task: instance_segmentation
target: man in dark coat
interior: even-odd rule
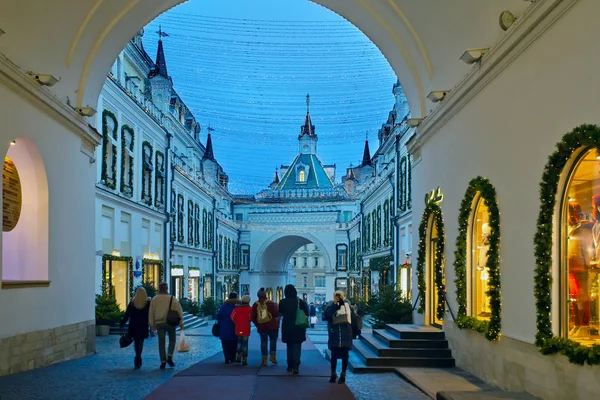
[[[237,293],[233,292],[229,294],[228,298],[221,307],[217,314],[217,319],[219,322],[220,329],[219,334],[219,338],[221,339],[223,352],[225,359],[225,364],[236,362],[236,355],[238,339],[235,332],[235,325],[231,318],[231,314],[235,308],[236,304],[240,304]]]
[[[313,328],[314,328],[313,317],[316,317],[316,307],[314,303],[312,302],[311,301],[309,309],[310,327]]]
[[[306,341],[306,328],[296,326],[296,312],[299,308],[308,316],[309,312],[307,304],[302,300],[297,297],[297,290],[293,285],[289,284],[284,289],[284,297],[279,304],[279,312],[283,319],[281,326],[282,338],[282,342],[286,343],[287,347],[287,371],[297,375],[299,373],[299,369],[301,354],[301,348],[302,342]]]

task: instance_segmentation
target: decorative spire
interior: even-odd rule
[[[357,179],[354,173],[354,170],[351,166],[348,170],[346,180],[352,180],[357,181]]]
[[[278,184],[280,181],[280,179],[278,175],[278,168],[276,168],[276,170],[273,181],[273,184]]]
[[[368,131],[366,131],[366,138],[364,150],[363,154],[363,158],[362,162],[361,167],[363,167],[367,165],[371,166],[371,159],[368,141]]]
[[[300,138],[305,135],[307,135],[310,137],[316,137],[315,131],[315,127],[312,123],[309,110],[310,102],[310,96],[308,93],[306,97],[307,111],[304,124],[301,128],[301,133],[298,138]]]
[[[169,77],[168,75],[166,63],[163,46],[162,41],[162,37],[170,36],[163,31],[159,24],[159,31],[156,32],[159,36],[157,55],[155,64],[156,64],[155,70],[153,72],[153,76],[159,75],[165,78]]]
[[[203,156],[203,160],[210,160],[215,161],[213,149],[211,136],[211,132],[214,131],[214,128],[211,128],[209,123],[208,129],[207,127],[208,134],[205,152]]]

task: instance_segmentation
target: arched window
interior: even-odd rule
[[[488,294],[488,284],[489,274],[487,269],[488,249],[489,251],[490,219],[489,210],[482,197],[477,196],[474,205],[471,226],[471,258],[469,280],[471,297],[470,301],[471,307],[471,316],[481,319],[489,320],[491,316],[490,300]]]
[[[597,150],[593,149],[584,152],[576,162],[566,183],[563,200],[563,208],[561,226],[563,248],[561,265],[567,266],[561,270],[561,304],[563,316],[562,335],[585,345],[600,344],[600,178],[600,162]]]

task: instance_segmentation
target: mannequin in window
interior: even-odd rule
[[[580,204],[571,201],[569,205],[568,264],[569,304],[569,337],[578,338],[590,336],[588,326],[590,321],[588,283],[589,268],[597,262],[600,251],[598,244],[600,229],[600,212],[597,208],[600,204],[600,196],[595,196],[592,200],[594,222],[583,220],[583,215]]]
[[[491,229],[488,222],[482,223],[481,232],[481,245],[479,249],[479,256],[477,266],[477,270],[480,271],[479,279],[481,280],[481,309],[477,311],[479,317],[491,317],[491,311],[489,307],[489,299],[487,293],[488,288],[487,281],[489,277],[487,266],[488,253],[489,247],[489,237]]]

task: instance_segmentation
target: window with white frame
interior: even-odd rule
[[[314,279],[314,284],[315,288],[325,288],[326,286],[326,277],[324,276],[315,276]]]

